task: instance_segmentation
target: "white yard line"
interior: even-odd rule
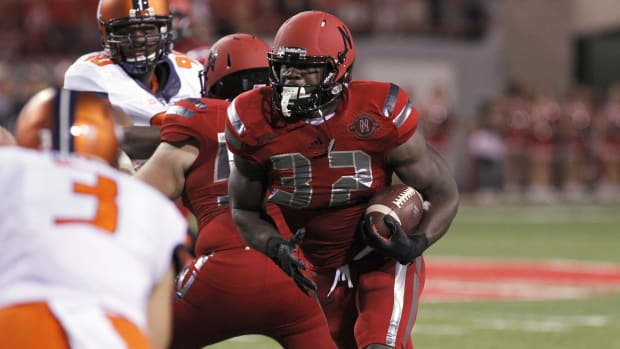
[[[620,285],[606,286],[598,286],[594,287],[589,285],[582,286],[556,285],[529,282],[477,281],[433,280],[428,280],[423,295],[423,301],[428,302],[499,300],[543,300],[566,299],[586,299],[616,292],[620,292]]]
[[[484,267],[487,266],[492,267],[506,265],[524,265],[529,266],[534,265],[546,268],[554,269],[560,271],[587,271],[593,273],[610,273],[608,272],[620,273],[620,264],[610,262],[590,261],[584,261],[565,259],[552,259],[536,260],[532,259],[518,260],[501,260],[490,258],[462,257],[436,256],[425,257],[427,263],[441,264],[472,265]]]
[[[453,322],[457,322],[461,320],[468,325],[440,325],[436,326],[426,325],[415,325],[413,333],[414,339],[416,333],[420,333],[434,335],[447,335],[458,336],[470,333],[474,330],[510,331],[527,332],[536,332],[555,333],[572,331],[579,327],[601,327],[608,326],[612,320],[607,316],[595,315],[572,316],[542,315],[527,314],[500,316],[502,317],[476,317],[469,319],[455,319],[453,314],[440,316],[436,313],[426,313],[424,318],[429,319],[449,320]]]

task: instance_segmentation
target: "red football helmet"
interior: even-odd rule
[[[267,85],[269,81],[269,64],[267,60],[268,45],[258,37],[247,34],[238,33],[225,36],[220,39],[211,46],[209,56],[205,65],[203,76],[203,87],[202,96],[207,97],[225,99],[231,99],[243,92],[259,86]]]
[[[350,81],[352,68],[355,60],[355,47],[350,30],[340,19],[328,13],[317,11],[306,11],[295,15],[284,22],[276,34],[273,48],[268,55],[271,77],[271,83],[273,87],[275,107],[282,112],[284,116],[298,115],[307,116],[322,108],[337,98]],[[281,82],[280,69],[283,64],[291,66],[308,67],[316,66],[322,68],[322,81],[319,86],[286,86]],[[292,90],[296,98],[286,98],[287,103],[282,104],[282,93],[286,89],[290,95]]]
[[[21,110],[17,120],[16,131],[16,137],[18,145],[33,149],[50,150],[94,156],[103,159],[113,166],[117,164],[120,149],[119,130],[116,123],[124,117],[121,112],[113,109],[108,100],[93,93],[73,91],[62,89],[47,88],[34,95]]]
[[[172,18],[167,0],[99,0],[97,18],[102,42],[104,49],[111,59],[121,66],[130,76],[140,76],[153,69],[159,63],[165,60],[172,48],[173,41],[172,26]]]

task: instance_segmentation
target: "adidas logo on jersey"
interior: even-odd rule
[[[312,147],[321,146],[325,143],[320,139],[322,138],[318,137],[311,143],[310,147],[311,146]]]
[[[316,137],[310,144],[308,148],[309,152],[308,156],[309,155],[312,157],[318,157],[323,155],[327,153],[327,145],[325,140],[324,140],[320,137]]]

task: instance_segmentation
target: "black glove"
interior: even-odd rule
[[[300,242],[305,234],[305,230],[301,229],[290,239],[286,240],[280,237],[273,237],[268,240],[266,246],[266,254],[287,274],[292,277],[297,285],[308,297],[312,291],[316,291],[317,287],[315,283],[304,275],[300,270],[306,270],[306,266],[304,262],[296,258],[293,254],[297,246]]]
[[[403,230],[401,225],[391,216],[386,215],[383,220],[393,233],[389,239],[383,237],[376,232],[372,217],[369,215],[362,220],[361,230],[363,238],[368,245],[384,255],[395,259],[399,262],[404,265],[411,263],[416,257],[420,256],[429,245],[427,237],[423,234],[410,236]]]

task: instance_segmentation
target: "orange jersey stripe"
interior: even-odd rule
[[[61,324],[55,317],[46,303],[42,302],[36,302],[17,305],[0,309],[0,329],[2,329],[2,341],[0,347],[5,348],[37,349],[41,348],[52,349],[70,349],[69,340]],[[113,327],[126,344],[128,349],[150,349],[151,345],[148,339],[136,325],[121,317],[107,316]]]
[[[108,318],[111,322],[116,331],[124,340],[127,345],[127,349],[150,349],[151,347],[150,343],[148,339],[142,331],[134,324],[128,320],[124,318],[112,316],[108,316]]]
[[[33,349],[37,348],[58,349],[70,349],[67,337],[61,325],[51,312],[46,303],[41,302],[39,303],[31,303],[18,305],[0,309],[0,327],[2,330],[2,348],[14,348]]]

